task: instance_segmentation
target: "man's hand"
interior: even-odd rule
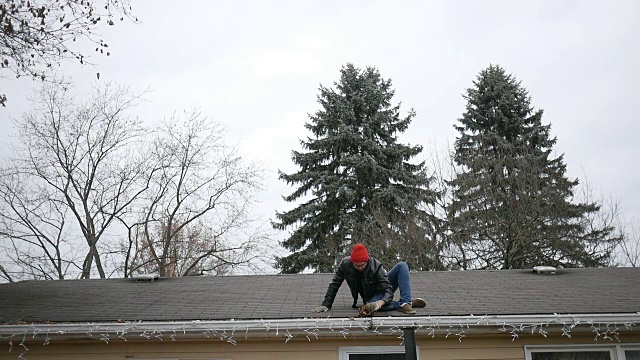
[[[376,302],[371,302],[364,305],[362,309],[367,315],[371,315],[375,312],[379,310],[381,307],[379,301],[374,301]]]
[[[313,312],[318,313],[323,312],[327,312],[329,309],[325,306],[318,306],[320,307],[316,307],[313,311]]]

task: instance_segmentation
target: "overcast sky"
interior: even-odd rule
[[[307,134],[303,125],[317,108],[318,85],[330,86],[338,79],[341,66],[349,62],[359,67],[376,66],[385,78],[391,78],[404,113],[413,107],[418,114],[402,140],[425,146],[425,152],[453,141],[456,135],[453,126],[466,105],[461,95],[482,68],[497,63],[522,81],[532,97],[532,105],[545,111],[543,122],[552,124],[552,134],[558,138],[556,152],[564,153],[570,177],[586,177],[597,191],[620,201],[627,218],[640,217],[640,191],[638,187],[640,149],[638,112],[640,88],[640,1],[328,1],[133,1],[133,9],[142,24],[118,24],[103,31],[111,50],[111,57],[97,57],[97,67],[62,66],[64,71],[74,79],[78,90],[87,89],[100,71],[100,81],[116,81],[140,90],[151,89],[136,111],[145,119],[156,120],[196,106],[226,126],[229,143],[237,143],[248,158],[263,162],[268,171],[259,211],[266,217],[291,207],[279,198],[293,190],[277,179],[277,168],[289,173],[297,169],[290,160],[290,153]],[[8,108],[0,109],[1,125],[5,135],[11,131],[10,117],[17,117],[28,108],[24,98],[34,86],[32,81],[0,79],[0,89],[9,96]],[[3,136],[2,155],[9,153],[8,137]]]

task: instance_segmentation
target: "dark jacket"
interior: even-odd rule
[[[352,307],[357,307],[358,291],[356,280],[362,281],[362,289],[364,293],[360,294],[364,302],[379,294],[384,294],[383,299],[387,305],[391,302],[393,297],[392,286],[388,279],[386,270],[384,269],[379,261],[371,257],[369,259],[366,267],[359,278],[359,273],[352,264],[349,257],[345,257],[335,272],[332,280],[329,285],[324,299],[321,305],[331,308],[339,288],[345,279],[351,291],[354,302]]]

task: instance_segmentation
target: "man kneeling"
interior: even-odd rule
[[[412,299],[411,292],[409,268],[405,262],[398,263],[387,273],[380,262],[374,258],[370,257],[366,248],[363,244],[355,244],[350,257],[346,257],[337,268],[327,290],[326,294],[321,306],[315,308],[313,312],[326,312],[331,308],[339,288],[344,280],[346,280],[354,300],[353,307],[357,308],[358,295],[360,295],[365,303],[363,309],[366,314],[372,314],[376,311],[388,311],[397,310],[406,314],[416,314],[415,308],[421,308],[426,306],[426,302],[420,298]],[[393,295],[397,289],[400,289],[400,301],[393,301]]]

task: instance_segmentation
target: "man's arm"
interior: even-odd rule
[[[393,289],[391,284],[388,278],[386,270],[380,265],[377,270],[375,275],[377,279],[379,286],[382,288],[384,295],[382,299],[378,302],[384,302],[379,305],[383,306],[392,302],[393,296]]]
[[[330,309],[334,301],[338,291],[341,285],[344,280],[344,270],[342,264],[340,264],[337,269],[329,285],[324,299],[321,305]]]
[[[375,278],[377,286],[376,292],[378,294],[382,293],[383,295],[382,299],[372,302],[365,304],[361,309],[361,313],[366,315],[370,315],[374,313],[384,306],[392,301],[393,295],[392,286],[388,278],[387,273],[380,263],[376,261],[376,267],[374,271],[373,277]]]

